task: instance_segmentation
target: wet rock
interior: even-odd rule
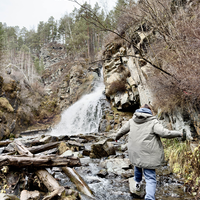
[[[108,174],[108,173],[106,169],[104,169],[100,170],[97,174],[97,176],[102,177],[100,178],[105,178]]]
[[[85,151],[84,149],[82,154],[85,156],[90,156],[91,150],[89,150],[85,149]]]
[[[84,135],[80,135],[79,138],[87,140],[87,142],[89,142],[98,141],[98,137],[94,135],[88,135],[90,134],[86,135],[88,134]]]
[[[65,152],[60,155],[64,157],[70,156],[74,155],[73,154],[72,150],[69,150],[65,151]]]
[[[128,149],[127,144],[126,142],[126,144],[122,144],[121,147],[121,151],[126,151]]]
[[[65,141],[70,139],[71,138],[67,135],[60,135],[62,136],[58,136],[58,140],[61,141],[65,140]]]
[[[76,147],[76,148],[78,151],[83,150],[85,149],[84,145],[79,143],[75,141],[69,141],[66,143],[68,143],[70,147]]]
[[[84,157],[86,158],[80,158],[81,165],[88,166],[89,164],[90,162],[91,164],[91,159],[88,157]]]
[[[70,149],[65,142],[61,142],[58,148],[59,152],[59,154],[62,154],[68,150],[70,150]]]
[[[145,190],[144,185],[141,185],[141,189],[138,193],[136,190],[136,186],[135,188],[136,183],[134,179],[133,178],[129,178],[129,186],[130,192],[134,198],[140,198],[138,199],[144,198],[145,194]]]
[[[126,179],[134,176],[134,170],[132,169],[127,169],[129,170],[125,170],[125,171],[121,173],[121,177]]]
[[[162,166],[156,169],[156,174],[160,176],[166,176],[171,174],[172,172],[172,171],[169,166]]]
[[[95,158],[108,157],[110,155],[114,155],[116,154],[115,149],[112,143],[110,141],[109,143],[107,139],[105,140],[99,141],[99,142],[92,145],[91,147],[91,151],[90,156],[91,158]]]
[[[127,158],[122,159],[116,158],[111,158],[113,159],[108,159],[104,161],[101,162],[100,165],[105,168],[107,169],[107,171],[118,175],[122,175],[122,173],[125,173],[127,169],[130,169],[131,168],[131,164],[129,159]]]

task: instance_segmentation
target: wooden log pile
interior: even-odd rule
[[[43,199],[41,200],[60,199],[73,200],[81,198],[79,192],[83,193],[91,198],[93,198],[92,192],[87,185],[83,180],[77,173],[73,167],[81,166],[80,159],[74,156],[63,156],[58,154],[49,154],[49,152],[59,152],[58,149],[61,142],[58,141],[45,143],[41,144],[41,142],[33,140],[33,144],[37,144],[37,146],[33,146],[29,143],[27,146],[19,140],[13,141],[1,141],[0,144],[1,149],[4,145],[4,150],[2,154],[0,154],[0,176],[1,188],[5,188],[0,193],[17,193],[16,195],[22,200],[34,199],[36,200]],[[54,167],[60,167],[63,171],[70,179],[76,186],[79,191],[73,190],[66,186],[61,186],[55,178],[48,172],[47,168],[51,168]],[[18,192],[14,192],[19,184],[21,188]],[[72,142],[68,144],[72,146]],[[79,144],[75,144],[76,147]],[[83,148],[82,146],[79,148]]]

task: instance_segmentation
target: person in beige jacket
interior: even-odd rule
[[[159,137],[166,138],[183,137],[183,135],[180,131],[169,130],[163,127],[163,126],[158,120],[152,113],[151,108],[146,104],[140,108],[136,110],[133,116],[118,132],[115,139],[116,141],[120,139],[125,134],[129,133],[128,144],[128,150],[129,158],[131,162],[134,167],[134,178],[136,182],[136,190],[140,192],[140,183],[142,179],[142,170],[145,176],[146,186],[146,191],[145,200],[155,200],[156,182],[156,176],[155,169],[165,164],[163,145]],[[184,136],[185,139],[185,133]]]

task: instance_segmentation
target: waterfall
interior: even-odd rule
[[[103,93],[105,86],[103,80],[103,71],[101,68],[101,75],[99,79],[96,83],[94,87],[94,90],[89,94],[85,95],[79,100],[68,108],[67,110],[62,113],[60,123],[54,128],[50,134],[55,136],[62,135],[74,135],[82,133],[83,134],[85,133],[98,132],[98,129],[100,121],[102,116],[101,99],[105,98],[105,96]]]

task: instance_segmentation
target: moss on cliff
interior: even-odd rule
[[[0,97],[0,108],[2,111],[13,112],[14,112],[14,110],[12,106],[11,106],[9,102],[6,98]]]

